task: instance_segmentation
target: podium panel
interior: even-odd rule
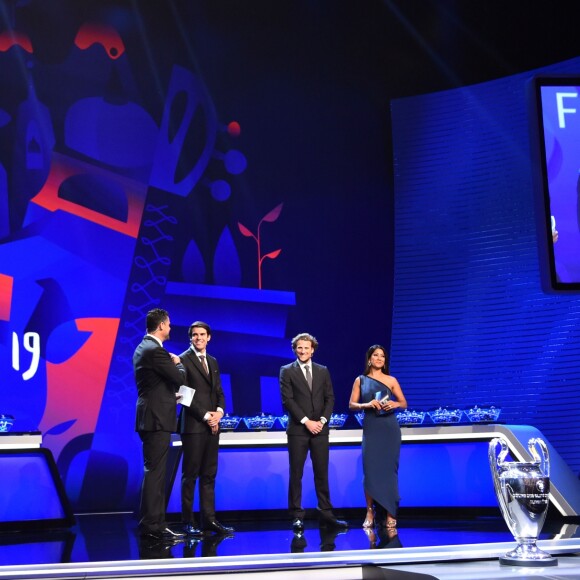
[[[429,442],[402,444],[399,477],[401,507],[497,507],[491,474],[487,461],[487,443],[479,441],[451,442]],[[216,510],[266,510],[287,508],[289,464],[287,448],[282,446],[254,447],[231,447],[223,446],[220,450],[218,474],[216,481]],[[332,504],[337,508],[365,508],[361,450],[360,445],[331,444],[330,452],[329,478]],[[310,459],[307,458],[303,481],[303,508],[315,508],[317,504]],[[179,464],[172,486],[167,509],[169,513],[180,513],[180,485],[181,467]],[[197,498],[193,508],[198,510]]]
[[[551,503],[563,516],[577,516],[580,512],[580,482],[540,431],[531,426],[486,425],[403,427],[399,475],[400,506],[406,508],[481,508],[498,507],[488,460],[489,441],[498,436],[506,439],[513,461],[530,461],[526,442],[533,437],[541,437],[549,446],[551,466]],[[216,510],[252,510],[287,509],[289,466],[285,432],[229,432],[221,434],[219,465],[216,483]],[[337,508],[365,508],[361,452],[362,430],[332,430],[330,434],[330,455],[329,478],[332,504]],[[176,463],[169,489],[167,512],[180,514],[181,443],[176,435],[173,442]],[[316,508],[316,500],[311,465],[308,458],[305,468],[303,483],[303,508]],[[198,510],[197,492],[193,509]]]
[[[22,449],[18,448],[18,436],[10,433],[10,441],[0,436],[0,531],[25,531],[52,528],[72,527],[75,521],[51,452],[30,443],[30,438],[22,437]]]

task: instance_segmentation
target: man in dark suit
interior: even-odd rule
[[[312,361],[312,357],[318,345],[317,339],[307,333],[301,333],[292,339],[292,348],[298,358],[293,363],[280,367],[280,385],[282,402],[289,415],[287,433],[290,468],[289,487],[289,510],[293,519],[293,529],[298,530],[303,529],[305,512],[301,504],[302,494],[302,479],[305,461],[309,450],[314,473],[314,480],[321,523],[337,527],[347,527],[347,523],[335,517],[330,499],[328,480],[329,450],[329,434],[328,425],[334,404],[334,394],[330,374],[327,368]]]
[[[198,321],[189,326],[188,335],[192,346],[179,356],[187,372],[187,386],[195,390],[191,405],[182,407],[179,424],[183,452],[181,497],[182,505],[182,518],[187,535],[193,536],[206,532],[213,532],[227,535],[233,533],[233,528],[225,526],[217,520],[215,510],[215,482],[218,465],[219,437],[219,423],[224,414],[225,401],[219,368],[217,360],[206,352],[207,343],[211,340],[211,328],[204,322]],[[193,514],[193,498],[197,479],[199,479],[200,513],[201,529],[196,526]]]
[[[165,499],[166,469],[171,433],[176,431],[177,423],[176,405],[178,398],[177,391],[185,381],[185,371],[177,356],[170,354],[162,345],[170,336],[170,320],[167,311],[157,308],[148,312],[146,319],[147,334],[136,348],[133,357],[134,372],[138,393],[136,408],[136,429],[143,443],[144,473],[141,492],[139,529],[143,535],[152,536],[157,539],[173,541],[185,536],[169,529],[166,522],[166,503]]]

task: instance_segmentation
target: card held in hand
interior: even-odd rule
[[[375,399],[378,400],[381,405],[383,405],[390,400],[390,396],[388,392],[386,393],[383,391],[377,391],[375,394]],[[387,411],[383,409],[376,409],[376,412],[375,410],[377,416],[384,415],[385,415],[391,412],[392,411]]]
[[[189,407],[193,399],[195,393],[195,389],[193,389],[185,385],[181,385],[178,392],[178,395],[181,395],[181,399],[178,401],[181,405]]]

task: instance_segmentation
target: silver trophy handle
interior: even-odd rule
[[[545,477],[549,477],[550,473],[550,469],[549,454],[548,449],[546,443],[542,439],[538,438],[531,438],[528,443],[528,449],[534,460],[536,462],[540,465],[541,470]],[[541,452],[541,457],[538,451],[538,446]]]
[[[510,531],[515,529],[516,522],[512,517],[508,508],[502,489],[498,473],[498,469],[504,462],[509,450],[507,443],[503,438],[495,438],[489,443],[488,453],[488,457],[498,504],[503,517],[509,527]],[[501,450],[497,453],[498,444]]]

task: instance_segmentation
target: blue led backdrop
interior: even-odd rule
[[[177,353],[187,348],[187,325],[200,318],[213,328],[211,351],[220,361],[229,412],[245,415],[281,411],[277,378],[280,366],[291,360],[290,337],[309,330],[320,340],[319,360],[330,367],[336,383],[337,411],[346,411],[350,389],[369,343],[390,341],[390,244],[392,216],[384,141],[384,102],[369,104],[366,95],[334,84],[343,69],[329,70],[323,78],[302,64],[326,49],[322,38],[297,53],[287,53],[285,70],[272,71],[268,53],[254,54],[251,45],[239,51],[241,29],[215,17],[211,3],[148,3],[136,9],[134,4],[91,2],[14,3],[4,13],[0,41],[0,349],[0,412],[15,415],[14,430],[42,430],[44,443],[54,454],[70,500],[77,511],[134,509],[142,472],[140,442],[134,431],[135,388],[130,357],[145,331],[145,312],[158,305],[170,311],[173,333],[167,348]],[[381,248],[379,272],[368,285],[364,257],[371,248]],[[372,207],[354,211],[361,191],[373,201]]]
[[[408,398],[418,408],[482,406],[496,405],[502,409],[500,419],[507,424],[528,424],[539,428],[577,474],[580,469],[578,406],[580,345],[580,295],[555,295],[542,292],[540,268],[549,266],[539,257],[536,232],[534,178],[531,149],[538,135],[531,130],[528,94],[533,71],[473,86],[393,101],[393,139],[395,155],[395,205],[397,232],[392,350],[393,372],[406,387]],[[569,74],[580,70],[580,59],[574,59],[536,71],[548,74]]]
[[[44,444],[53,453],[74,511],[134,510],[142,473],[141,444],[134,430],[135,388],[130,356],[144,333],[145,312],[158,305],[169,310],[172,321],[171,352],[187,348],[186,328],[194,319],[206,320],[214,329],[209,351],[220,360],[229,413],[281,412],[277,379],[280,366],[291,360],[290,338],[301,331],[311,331],[321,342],[315,358],[330,367],[335,385],[337,411],[347,411],[349,392],[370,344],[379,342],[392,349],[392,367],[414,408],[427,409],[445,404],[496,403],[504,408],[502,420],[533,423],[544,431],[576,472],[580,466],[579,447],[557,429],[578,413],[578,299],[546,297],[540,292],[531,191],[531,173],[523,76],[513,74],[561,61],[554,43],[537,43],[536,28],[526,28],[528,51],[514,46],[511,32],[494,37],[494,48],[507,50],[505,63],[480,53],[469,30],[468,5],[442,1],[399,2],[336,0],[185,0],[140,2],[89,0],[16,0],[0,3],[0,410],[15,416],[14,431],[42,430]],[[477,20],[492,26],[499,21],[491,3],[477,6]],[[520,21],[519,10],[501,3],[502,19]],[[489,79],[500,79],[477,87],[456,88]],[[578,72],[578,62],[558,68]]]

